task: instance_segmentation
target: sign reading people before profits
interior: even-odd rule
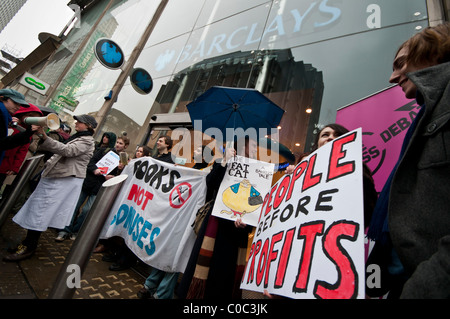
[[[271,294],[300,299],[348,299],[365,297],[363,198],[362,146],[361,129],[357,129],[326,144],[299,163],[292,174],[287,174],[277,182],[265,196],[241,285],[241,289],[263,292],[265,289]]]
[[[256,226],[258,221],[260,208],[263,202],[263,196],[270,190],[274,169],[274,164],[272,164],[240,156],[235,156],[227,162],[227,170],[221,183],[212,213],[215,216],[235,221],[239,217],[246,225]]]
[[[150,157],[144,157],[130,161],[123,171],[128,177],[114,203],[107,221],[99,238],[109,238],[115,236],[122,237],[130,250],[145,263],[155,268],[168,272],[184,272],[196,237],[192,226],[198,209],[204,204],[206,191],[206,172],[201,171],[175,165],[156,160]]]

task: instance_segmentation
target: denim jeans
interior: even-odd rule
[[[155,299],[172,299],[179,274],[177,273],[172,273],[166,272],[153,268],[149,276],[146,280],[144,286],[148,290],[152,293]]]
[[[95,200],[96,195],[90,195],[81,190],[79,199],[77,205],[73,214],[71,222],[69,226],[65,227],[63,231],[67,233],[72,233],[77,234],[80,229],[87,215]],[[82,209],[80,214],[78,215],[79,210],[85,201],[86,201]]]

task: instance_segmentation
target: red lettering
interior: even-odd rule
[[[139,207],[142,203],[144,199],[144,202],[142,206],[142,210],[144,210],[149,200],[152,200],[153,196],[153,194],[147,191],[144,192],[144,189],[135,184],[133,184],[127,199],[130,200],[134,200],[134,201]]]
[[[308,162],[307,161],[303,161],[296,166],[292,175],[292,179],[291,181],[289,190],[287,195],[286,200],[288,200],[291,198],[293,190],[295,183],[301,176],[305,171],[306,167],[308,164]]]
[[[280,233],[275,234],[272,236],[270,248],[268,257],[267,259],[265,277],[264,283],[264,287],[267,288],[268,284],[270,267],[271,263],[278,257],[278,250],[274,250],[274,245],[278,242],[283,238],[283,232],[278,232]]]
[[[320,183],[322,177],[322,173],[316,174],[318,175],[313,176],[313,173],[317,156],[317,154],[313,154],[315,155],[311,156],[309,162],[305,177],[303,182],[302,191],[303,191]]]
[[[256,280],[256,284],[259,286],[261,283],[264,276],[264,272],[266,264],[266,259],[268,252],[269,243],[269,239],[268,237],[265,241],[263,246],[261,252],[258,264],[257,271]]]
[[[250,264],[249,271],[248,270],[247,284],[251,282],[253,282],[254,270],[255,261],[256,257],[258,254],[261,247],[261,240],[258,240],[256,243],[256,247],[254,242],[252,245],[251,250],[249,255],[249,259],[247,265]],[[250,261],[251,259],[251,263]]]
[[[359,229],[359,225],[353,222],[347,221],[337,221],[328,228],[323,239],[324,252],[327,256],[336,266],[338,274],[338,278],[335,284],[330,284],[323,281],[317,281],[313,292],[316,297],[324,299],[345,299],[356,298],[358,289],[358,276],[354,265],[349,255],[339,242],[343,239],[347,239],[352,241],[356,240]]]
[[[281,252],[279,261],[276,275],[274,285],[275,288],[280,288],[283,286],[288,263],[292,246],[293,237],[295,232],[295,227],[286,232],[286,237],[285,237],[283,246]]]
[[[133,184],[130,191],[129,195],[127,199],[129,200],[133,200],[133,197],[135,197],[134,201],[136,202],[139,194],[140,189],[141,188],[137,186],[139,185]]]
[[[277,183],[274,187],[272,187],[270,194],[268,198],[266,210],[264,216],[266,216],[270,211],[272,207],[270,204],[272,201],[272,196],[276,190],[278,185]]]
[[[304,242],[301,259],[299,267],[299,270],[293,290],[295,292],[306,292],[309,279],[311,266],[312,262],[315,243],[317,235],[322,235],[325,222],[323,221],[314,221],[314,222],[303,224],[300,228],[298,236],[298,239],[304,239]]]
[[[355,141],[356,137],[356,132],[344,137],[333,141],[331,154],[330,157],[328,174],[327,181],[329,181],[354,172],[355,168],[355,162],[353,161],[343,163],[339,163],[339,159],[340,160],[345,157],[346,151],[342,150],[344,145]]]
[[[278,190],[275,195],[273,206],[274,209],[278,208],[279,206],[283,201],[285,195],[290,183],[290,175],[286,175],[280,183],[279,182]]]
[[[148,202],[148,200],[152,200],[153,196],[153,194],[147,191],[145,193],[145,198],[146,198],[142,207],[142,210],[144,210]]]

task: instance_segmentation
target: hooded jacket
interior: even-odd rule
[[[27,154],[28,150],[31,140],[31,135],[29,138],[29,142],[27,143],[5,151],[3,160],[0,166],[0,173],[3,174],[7,173],[9,171],[14,171],[17,175]],[[36,112],[42,115],[41,110],[37,107],[31,104],[29,107],[22,107],[13,115],[17,117],[25,113]],[[12,136],[21,133],[17,128],[13,128]]]
[[[102,142],[104,136],[108,136],[109,140],[108,147],[97,147],[87,167],[86,177],[82,189],[86,194],[91,195],[96,195],[100,189],[103,183],[106,181],[105,176],[101,175],[95,175],[94,173],[97,168],[96,164],[110,151],[112,150],[115,152],[116,135],[111,132],[105,132],[102,136],[100,141],[98,144],[99,146]],[[115,175],[117,172],[117,168],[110,173],[110,175]]]
[[[420,119],[393,177],[389,200],[388,222],[390,235],[393,246],[404,268],[408,278],[402,292],[401,298],[450,298],[450,62],[448,62],[408,74],[409,79],[418,87],[418,103],[425,107],[423,115]]]

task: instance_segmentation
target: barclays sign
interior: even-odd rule
[[[242,51],[260,49],[277,49],[289,47],[293,39],[296,45],[302,45],[314,42],[321,41],[347,33],[355,32],[355,28],[366,30],[381,27],[381,9],[378,4],[368,3],[374,1],[355,1],[351,10],[340,1],[326,0],[318,1],[281,1],[270,9],[264,8],[264,12],[253,10],[253,9],[206,26],[193,31],[187,44],[179,50],[173,49],[165,49],[155,60],[155,71],[163,71],[168,65],[177,64],[179,69],[207,58],[240,50]],[[366,25],[350,23],[343,23],[344,14],[354,10],[358,11],[366,17]],[[263,12],[264,18],[260,17]]]

